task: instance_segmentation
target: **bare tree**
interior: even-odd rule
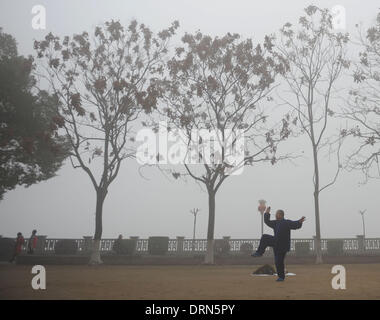
[[[277,74],[285,72],[286,66],[280,58],[272,51],[273,46],[271,37],[266,37],[263,45],[254,46],[251,39],[243,40],[236,34],[227,34],[222,37],[211,37],[198,32],[194,34],[187,34],[182,38],[183,46],[175,49],[175,55],[168,63],[168,76],[164,84],[165,88],[163,96],[164,108],[162,109],[168,123],[169,130],[177,132],[185,148],[184,152],[180,154],[183,171],[173,171],[174,177],[188,176],[207,189],[209,213],[208,219],[206,264],[212,264],[214,260],[214,231],[216,207],[216,194],[223,182],[230,176],[241,172],[243,166],[263,161],[274,163],[279,160],[276,153],[278,143],[289,135],[289,118],[280,119],[280,124],[273,128],[268,128],[264,105],[270,98],[269,94],[274,87],[274,81]]]
[[[334,86],[341,75],[343,70],[349,67],[349,63],[345,58],[346,45],[348,41],[348,35],[333,31],[332,17],[327,9],[321,9],[315,6],[310,6],[305,9],[306,15],[299,18],[299,27],[296,31],[290,23],[286,23],[281,30],[281,37],[278,43],[278,48],[283,57],[289,63],[289,72],[283,75],[291,92],[287,96],[284,91],[283,99],[295,112],[302,133],[306,133],[311,143],[314,167],[313,172],[314,198],[316,234],[316,263],[322,263],[320,220],[320,193],[335,182],[341,168],[338,156],[338,166],[335,175],[332,180],[325,185],[321,185],[320,161],[319,157],[321,149],[330,145],[331,141],[327,131],[329,119],[334,113],[331,106],[334,93]],[[338,139],[339,143],[338,152],[342,140]]]
[[[354,126],[349,129],[343,131],[343,134],[351,136],[355,138],[359,145],[357,149],[348,157],[348,168],[362,170],[365,176],[365,181],[369,178],[380,178],[380,168],[379,164],[380,152],[380,13],[378,13],[375,24],[367,30],[365,34],[359,31],[360,39],[359,38],[362,50],[359,55],[360,61],[356,65],[356,69],[353,76],[354,81],[356,85],[350,92],[350,97],[343,111],[344,117],[351,120]]]
[[[49,33],[42,41],[35,41],[35,48],[41,61],[40,66],[40,74],[48,83],[57,101],[56,122],[67,135],[73,150],[69,157],[74,168],[81,168],[88,176],[92,183],[96,193],[96,201],[94,245],[90,263],[95,264],[101,263],[100,254],[100,242],[102,234],[102,221],[103,205],[111,184],[117,176],[122,162],[135,154],[129,145],[131,125],[143,111],[148,113],[155,107],[159,93],[156,81],[163,73],[163,59],[167,52],[168,41],[178,26],[177,22],[167,29],[162,31],[156,36],[145,25],[132,21],[126,29],[118,22],[112,21],[96,27],[91,38],[87,32],[75,35],[71,38],[67,36],[62,39]]]

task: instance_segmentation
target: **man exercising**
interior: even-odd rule
[[[259,246],[256,252],[251,255],[254,257],[261,257],[265,251],[268,246],[273,247],[275,263],[278,277],[277,281],[285,281],[285,270],[284,262],[286,254],[290,249],[290,230],[300,229],[305,219],[304,215],[300,220],[294,221],[284,219],[284,210],[277,210],[276,215],[276,220],[270,220],[270,211],[271,207],[268,207],[264,214],[264,223],[274,230],[274,236],[263,234],[260,240]]]

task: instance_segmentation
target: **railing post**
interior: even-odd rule
[[[222,238],[224,242],[226,242],[229,246],[229,242],[231,238],[230,236],[223,236]]]
[[[357,235],[358,244],[358,248],[360,253],[364,253],[366,249],[365,246],[365,239],[363,235]]]
[[[45,235],[37,235],[37,241],[35,251],[36,254],[44,254],[45,252],[45,248],[46,240],[47,236]]]
[[[137,245],[139,237],[140,236],[130,236],[130,239],[134,241],[134,253],[137,252],[138,247]]]
[[[313,236],[313,251],[316,252],[317,244],[317,237],[315,236]]]
[[[231,251],[230,241],[231,237],[229,236],[223,236],[222,239],[223,243],[224,243],[228,246],[224,247],[224,244],[223,247],[224,248],[226,248],[227,251],[223,251],[226,250],[224,249],[221,250],[226,253]]]
[[[83,248],[83,252],[84,254],[88,254],[91,253],[92,249],[92,243],[93,237],[91,236],[83,236],[84,242]]]
[[[176,253],[180,255],[181,254],[183,253],[183,249],[184,241],[185,237],[183,236],[177,236],[177,251]]]

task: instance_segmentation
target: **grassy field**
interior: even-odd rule
[[[104,265],[96,267],[82,266],[46,266],[46,272],[47,286],[46,290],[33,290],[31,286],[31,266],[13,265],[2,264],[0,268],[0,299],[380,299],[380,264],[346,264],[346,290],[333,290],[330,282],[335,275],[331,273],[332,265],[288,265],[287,270],[297,275],[287,277],[285,282],[277,283],[274,276],[257,277],[250,275],[257,266],[108,266]]]

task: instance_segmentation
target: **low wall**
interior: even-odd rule
[[[102,260],[105,265],[202,265],[205,257],[201,255],[193,256],[162,255],[164,256],[142,255],[127,256],[106,254],[102,256]],[[89,256],[79,255],[21,255],[16,259],[17,264],[26,265],[86,265],[89,261]],[[218,256],[215,256],[215,265],[250,265],[273,264],[273,257],[254,258],[249,255],[228,255]],[[325,264],[333,264],[380,263],[380,256],[369,256],[362,255],[358,256],[324,256],[323,260]],[[286,264],[314,264],[316,258],[312,256],[304,257],[286,256]]]
[[[360,254],[373,255],[380,255],[380,238],[368,238],[364,239],[361,235],[355,238],[327,239],[321,239],[322,252],[325,254],[327,253],[328,242],[338,240],[343,242],[343,255],[356,255]],[[181,255],[186,254],[192,255],[197,254],[205,254],[207,247],[207,239],[186,239],[183,237],[178,237],[175,239],[169,239],[168,246],[168,253]],[[259,244],[260,239],[231,239],[229,236],[222,239],[215,239],[215,242],[222,241],[227,241],[229,246],[229,252],[233,254],[240,254],[242,245],[249,245],[255,251]],[[41,254],[53,254],[56,242],[63,239],[48,238],[47,236],[39,236],[38,242],[38,249],[36,253]],[[79,253],[85,254],[91,250],[92,237],[86,236],[81,239],[71,239],[76,241]],[[148,254],[148,247],[149,239],[141,239],[138,237],[129,237],[136,241],[136,254]],[[295,255],[295,251],[296,243],[308,243],[312,255],[315,247],[315,239],[292,239],[289,255]],[[113,246],[116,239],[102,239],[100,245],[100,251],[103,253],[109,253],[113,252]],[[27,239],[23,250],[26,251],[27,245]]]

